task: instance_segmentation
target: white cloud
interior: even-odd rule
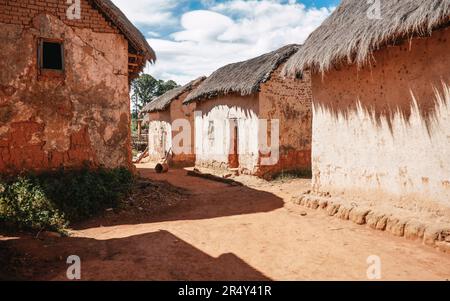
[[[330,12],[328,8],[316,9],[308,9],[302,4],[297,4],[294,0],[284,5],[278,1],[248,1],[236,0],[216,5],[213,10],[226,14],[238,15],[238,22],[232,26],[224,33],[219,38],[226,41],[243,40],[263,46],[266,45],[266,51],[273,50],[270,45],[279,45],[284,42],[284,44],[303,42],[312,31],[327,17]]]
[[[291,0],[286,3],[279,0],[268,0],[254,1],[232,0],[222,3],[217,3],[212,0],[203,0],[203,3],[208,3],[208,10],[200,10],[187,12],[180,16],[178,22],[183,29],[163,38],[154,35],[148,41],[155,50],[158,57],[156,64],[148,67],[146,71],[155,76],[166,80],[171,79],[183,84],[201,75],[208,75],[218,68],[229,63],[245,60],[270,51],[291,43],[302,43],[307,37],[331,12],[332,8],[308,8]],[[152,3],[160,0],[145,0],[144,2]],[[115,2],[125,2],[125,0],[115,0]],[[139,11],[143,11],[141,4]]]
[[[162,36],[157,32],[153,31],[148,31],[147,34],[147,36],[154,38]]]
[[[172,12],[179,2],[175,0],[138,0],[140,1],[132,0],[112,0],[116,6],[118,6],[131,21],[137,25],[160,26],[169,26],[177,23],[177,18]]]
[[[184,30],[173,34],[172,37],[177,41],[186,41],[207,42],[215,39],[235,24],[232,19],[224,15],[215,12],[204,10],[198,10],[196,11],[192,11],[184,14],[181,19],[181,24]]]
[[[158,78],[166,79],[173,79],[178,83],[183,84],[202,75],[208,75],[216,69],[226,64],[254,56],[253,49],[244,44],[234,43],[227,43],[212,41],[204,42],[200,43],[192,41],[171,41],[159,39],[150,39],[149,42],[156,50],[158,57],[157,63],[148,67],[146,71]]]

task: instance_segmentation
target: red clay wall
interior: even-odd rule
[[[311,167],[312,97],[311,78],[309,72],[305,72],[302,79],[298,79],[284,78],[281,74],[283,65],[274,71],[269,81],[263,84],[259,95],[260,105],[260,118],[269,120],[278,119],[280,126],[280,155],[278,163],[274,165],[260,166],[258,174],[268,177],[279,173],[292,171],[306,174],[310,174]]]
[[[0,173],[13,173],[29,170],[48,170],[60,167],[77,168],[87,164],[94,166],[104,165],[109,168],[121,166],[131,167],[129,90],[128,83],[128,42],[95,10],[89,7],[87,1],[82,0],[82,20],[67,21],[65,13],[67,6],[64,1],[8,1],[0,0],[0,91]],[[38,76],[37,47],[39,38],[48,38],[62,40],[64,44],[65,68],[64,75],[55,78]]]
[[[0,0],[0,23],[22,25],[26,26],[30,24],[36,15],[44,13],[49,13],[58,18],[68,25],[74,27],[91,29],[95,32],[108,33],[119,33],[118,29],[110,22],[105,19],[99,11],[93,8],[92,1],[86,0],[81,0],[81,20],[69,20],[66,15],[66,12],[69,6],[65,0]]]

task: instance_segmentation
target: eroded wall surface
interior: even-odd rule
[[[148,146],[149,152],[149,159],[152,161],[158,162],[162,160],[166,157],[167,152],[171,151],[172,145],[172,128],[171,124],[170,111],[168,110],[166,111],[149,113],[149,137],[148,135],[149,142]]]
[[[289,78],[284,78],[281,74],[282,64],[278,69],[273,72],[270,80],[261,85],[260,100],[260,118],[270,120],[279,119],[279,159],[277,163],[273,165],[261,165],[258,173],[268,176],[283,172],[293,171],[305,174],[309,174],[311,170],[311,152],[312,118],[312,96],[311,77],[309,72],[305,72],[302,78],[297,79]],[[268,134],[270,137],[270,129]]]
[[[129,90],[127,70],[128,56],[128,44],[124,37],[116,33],[96,32],[89,28],[70,27],[59,18],[48,14],[36,14],[26,25],[0,23],[0,172],[17,172],[25,170],[46,170],[62,167],[79,167],[87,163],[92,166],[104,165],[109,168],[121,166],[131,167]],[[38,38],[61,39],[64,43],[65,74],[63,79],[38,77],[37,51]]]
[[[195,148],[194,113],[196,106],[195,102],[183,106],[183,102],[190,91],[186,91],[172,101],[168,108],[163,111],[157,111],[148,113],[149,125],[149,159],[152,161],[159,161],[166,156],[166,152],[170,151],[170,155],[167,162],[172,166],[181,167],[195,166]]]
[[[194,120],[196,105],[196,103],[191,103],[183,106],[183,102],[191,91],[186,91],[171,103],[170,108],[170,114],[172,125],[172,146],[173,148],[172,165],[182,167],[194,166],[196,157],[195,152],[195,127]]]
[[[450,79],[450,29],[435,31],[431,38],[414,39],[397,46],[391,46],[375,53],[375,63],[358,71],[356,66],[345,66],[326,73],[322,79],[322,74],[313,75],[314,116],[313,121],[313,182],[315,190],[336,192],[369,198],[375,201],[388,200],[402,205],[420,208],[430,208],[436,206],[450,206],[450,95],[449,91]]]
[[[227,95],[204,101],[197,104],[197,110],[195,118],[195,137],[196,165],[208,167],[212,168],[225,169],[229,168],[229,158],[230,150],[233,149],[234,137],[232,128],[235,124],[238,128],[238,139],[239,169],[243,172],[252,173],[256,172],[258,165],[259,153],[258,149],[259,121],[259,104],[258,95],[253,95],[244,97],[231,95]]]

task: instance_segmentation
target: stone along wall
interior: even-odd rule
[[[294,171],[303,174],[309,174],[311,170],[312,99],[311,77],[309,72],[305,72],[301,78],[297,79],[285,78],[281,75],[281,71],[284,65],[282,65],[272,73],[270,80],[262,85],[259,97],[260,103],[260,118],[270,120],[279,119],[279,142],[280,146],[278,163],[274,165],[261,165],[258,174],[268,177],[284,172]],[[270,142],[270,124],[268,127],[268,139]]]
[[[259,154],[258,150],[259,112],[259,103],[258,94],[243,97],[232,95],[222,96],[207,100],[201,100],[197,105],[197,112],[195,118],[195,137],[196,165],[201,166],[220,169],[225,169],[229,168],[229,154],[234,140],[233,136],[232,125],[236,124],[238,128],[238,142],[239,168],[242,172],[249,173],[255,173],[258,167],[258,162]]]
[[[0,67],[1,71],[0,76],[0,172],[17,172],[25,170],[47,170],[62,167],[77,168],[87,164],[94,166],[104,165],[109,168],[121,166],[131,167],[129,90],[128,83],[128,43],[98,12],[90,7],[86,1],[82,1],[82,20],[66,20],[65,13],[67,6],[59,7],[65,1],[8,1],[8,6],[0,0]],[[39,75],[37,56],[39,38],[56,39],[63,42],[64,56],[64,73],[55,77]]]
[[[377,202],[384,200],[404,206],[428,209],[441,206],[450,207],[450,64],[450,32],[448,28],[434,32],[431,38],[414,39],[399,45],[385,48],[375,53],[375,63],[358,70],[356,66],[344,66],[326,73],[322,79],[322,74],[317,74],[312,77],[314,104],[313,137],[313,182],[315,190],[336,192],[364,197]]]

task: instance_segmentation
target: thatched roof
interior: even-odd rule
[[[321,26],[310,35],[301,49],[290,58],[284,69],[285,74],[295,75],[294,74],[305,69],[310,68],[314,71],[324,72],[333,66],[343,63],[357,63],[359,67],[370,61],[372,57],[372,52],[391,44],[415,36],[422,36],[429,35],[436,28],[449,25],[450,19],[450,0],[381,0],[381,19],[369,19],[366,14],[373,4],[369,4],[364,0],[342,0],[342,2],[329,18],[325,20]]]
[[[155,53],[148,43],[145,38],[139,30],[132,24],[121,10],[116,6],[115,6],[111,0],[93,0],[94,4],[98,7],[99,11],[106,15],[107,18],[119,29],[129,42],[134,49],[141,55],[144,56],[146,62],[147,61],[153,62],[157,59]]]
[[[207,78],[205,77],[201,77],[196,79],[181,87],[173,88],[175,89],[170,90],[161,96],[155,99],[146,105],[141,111],[141,113],[147,113],[166,110],[172,102],[178,98],[182,93],[188,92],[195,88],[202,82]]]
[[[185,101],[187,103],[203,98],[211,98],[220,95],[224,95],[232,93],[236,93],[243,96],[252,94],[258,92],[261,84],[270,79],[272,72],[276,69],[298,50],[299,45],[288,45],[277,50],[249,60],[224,66],[216,71],[202,83],[199,87],[189,94]]]

